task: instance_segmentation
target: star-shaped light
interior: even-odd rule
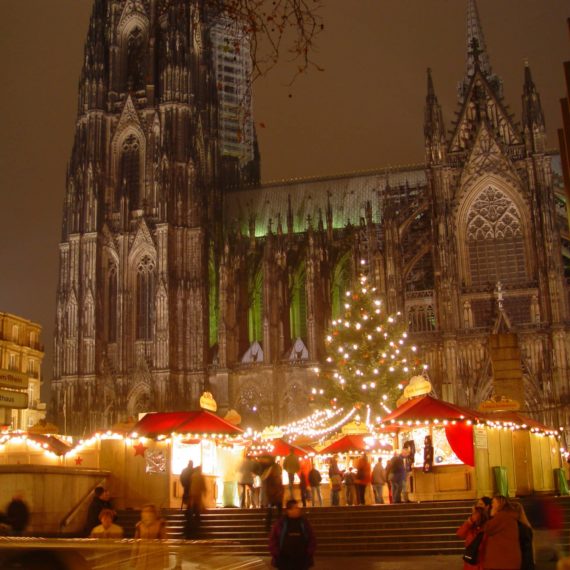
[[[79,456],[75,458],[75,462],[76,466],[80,466],[83,462],[83,458]]]
[[[144,457],[145,451],[148,448],[144,446],[143,443],[137,443],[139,444],[133,446],[133,448],[135,451],[134,455],[135,457],[139,455],[143,457]]]

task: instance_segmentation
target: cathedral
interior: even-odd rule
[[[413,167],[261,185],[249,86],[251,67],[246,40],[236,25],[210,7],[206,0],[94,0],[79,88],[79,104],[74,144],[68,170],[61,239],[51,414],[66,433],[85,434],[148,411],[195,409],[204,390],[213,393],[220,410],[237,409],[244,426],[258,427],[293,420],[310,413],[309,392],[325,356],[324,333],[340,310],[340,300],[364,266],[390,312],[400,311],[425,363],[437,397],[474,408],[493,394],[490,336],[502,329],[517,336],[526,412],[558,425],[570,426],[567,407],[570,390],[569,300],[563,256],[569,234],[556,157],[548,153],[540,97],[528,66],[523,70],[522,117],[518,123],[506,108],[500,78],[492,70],[475,1],[467,0],[467,69],[459,85],[456,121],[446,124],[429,69],[425,107],[425,164]]]

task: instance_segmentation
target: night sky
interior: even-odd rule
[[[432,68],[435,85],[448,129],[457,108],[456,85],[464,75],[466,0],[323,0],[325,28],[314,57],[324,71],[312,70],[289,85],[294,68],[285,63],[255,84],[254,110],[260,144],[263,181],[330,174],[423,162],[423,114],[427,66]],[[92,0],[0,0],[0,58],[3,80],[0,89],[0,272],[0,311],[11,312],[40,323],[44,328],[42,338],[47,350],[43,373],[44,379],[51,379],[51,356],[60,231],[66,168],[72,146],[77,106],[77,88]],[[516,117],[520,117],[524,59],[528,59],[545,109],[550,147],[557,147],[556,129],[560,126],[559,100],[564,94],[562,61],[570,59],[570,45],[566,22],[570,8],[565,0],[479,0],[478,4],[493,69],[504,81],[506,102]]]

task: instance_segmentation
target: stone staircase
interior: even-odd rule
[[[305,509],[317,536],[319,556],[355,556],[359,555],[376,556],[459,554],[463,553],[463,542],[455,536],[456,530],[470,514],[472,501],[417,503],[355,507],[326,507]],[[258,509],[210,509],[203,516],[199,539],[216,546],[217,552],[248,554],[262,556],[267,556],[268,533],[265,529],[265,511]],[[184,514],[182,510],[168,509],[162,512],[166,519],[169,538],[183,538]],[[131,537],[140,514],[137,510],[120,511],[118,523],[125,528],[125,537]],[[570,498],[556,499],[563,509],[566,523],[562,541],[567,551],[570,545]],[[522,500],[525,505],[530,500]]]

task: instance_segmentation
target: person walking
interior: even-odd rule
[[[158,539],[161,540],[167,539],[165,523],[155,505],[150,504],[143,507],[141,514],[141,520],[136,524],[134,538],[138,539],[133,549],[131,559],[131,563],[135,570],[160,570],[168,567],[168,554],[163,545],[158,545],[154,542]]]
[[[254,471],[255,465],[252,459],[246,456],[245,455],[238,468],[238,485],[240,492],[240,508],[251,508],[253,505],[254,481]]]
[[[24,499],[22,492],[17,492],[7,506],[6,513],[6,519],[11,528],[11,532],[12,536],[22,536],[29,522],[30,514],[29,509]]]
[[[329,479],[331,487],[331,506],[339,506],[340,502],[340,493],[342,486],[342,473],[338,465],[338,460],[337,456],[333,456],[330,461],[329,470]]]
[[[371,482],[371,466],[366,453],[363,453],[357,462],[356,468],[357,470],[355,481],[357,490],[358,505],[365,505],[366,499],[366,490]]]
[[[351,506],[356,503],[356,497],[355,478],[354,474],[350,468],[345,471],[343,479],[345,487],[346,501],[346,505]]]
[[[265,494],[268,506],[266,518],[266,528],[268,532],[271,528],[273,510],[274,506],[277,510],[279,518],[282,514],[284,491],[282,480],[282,467],[272,458],[273,460],[268,467],[262,478],[265,484]]]
[[[192,537],[197,537],[199,533],[201,521],[201,515],[205,508],[205,496],[207,492],[206,480],[202,473],[202,466],[197,466],[193,471],[191,479],[189,495],[189,503],[190,507],[187,512],[188,516],[187,521],[187,538]]]
[[[123,528],[113,522],[115,515],[114,511],[107,509],[103,509],[99,516],[100,522],[101,524],[97,526],[91,531],[90,538],[115,539],[122,539],[124,535]]]
[[[489,516],[485,508],[477,505],[473,506],[471,516],[459,528],[456,532],[457,537],[464,539],[464,544],[466,548],[473,544],[475,548],[474,554],[476,562],[475,564],[467,562],[464,558],[464,570],[483,570],[484,543],[483,540],[484,536],[483,531]]]
[[[394,456],[390,461],[388,477],[391,487],[392,499],[393,503],[401,503],[402,500],[401,496],[404,482],[406,478],[406,470],[404,460],[401,454],[396,451]]]
[[[379,457],[372,471],[372,486],[374,494],[375,504],[384,504],[383,494],[384,486],[386,483],[386,474],[381,457]]]
[[[183,492],[181,508],[182,508],[186,505],[187,508],[189,508],[189,499],[191,479],[194,468],[192,460],[189,460],[187,465],[182,471],[180,475],[180,483],[183,488]]]
[[[298,458],[295,454],[293,448],[290,448],[289,454],[285,459],[283,464],[283,468],[287,473],[288,477],[289,489],[290,498],[294,498],[294,492],[293,494],[295,474],[300,471],[301,466]]]
[[[110,498],[110,492],[100,485],[94,489],[94,497],[88,509],[86,524],[83,535],[88,537],[93,529],[100,524],[99,515],[103,509],[108,509],[113,510],[112,504]]]
[[[485,543],[484,552],[483,568],[487,570],[520,570],[522,561],[521,550],[519,542],[519,536],[518,521],[519,515],[507,498],[501,495],[497,495],[492,498],[491,517],[484,527],[484,539]]]
[[[272,565],[279,570],[307,570],[314,565],[314,556],[316,549],[316,540],[314,532],[309,522],[302,512],[297,501],[295,499],[287,501],[285,515],[276,522],[271,531],[269,542],[269,548],[272,558]]]
[[[309,483],[307,474],[305,470],[300,470],[297,474],[299,478],[299,486],[302,505],[305,509],[307,499],[309,496]]]
[[[321,508],[323,504],[320,486],[321,486],[322,476],[318,469],[314,465],[310,471],[308,476],[311,493],[311,502],[313,507],[317,506],[317,498]]]

